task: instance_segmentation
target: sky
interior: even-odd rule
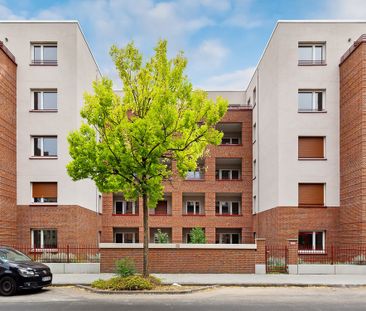
[[[78,20],[82,28],[103,75],[110,77],[117,89],[122,87],[108,51],[113,43],[122,47],[132,40],[147,58],[153,54],[153,49],[159,39],[168,39],[169,56],[173,57],[177,52],[182,50],[188,59],[187,74],[194,86],[208,90],[241,90],[245,89],[277,21],[283,19],[366,19],[366,0],[174,0],[65,0],[61,1],[49,0],[0,0],[0,20],[32,19],[49,20]]]

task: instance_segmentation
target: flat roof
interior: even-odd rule
[[[11,59],[13,63],[17,65],[16,62],[15,56],[11,53],[9,49],[6,47],[2,41],[0,41],[0,49]]]

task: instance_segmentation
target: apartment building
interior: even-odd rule
[[[266,238],[269,243],[283,243],[290,238],[298,238],[300,248],[318,250],[335,243],[359,244],[366,243],[366,225],[364,199],[364,102],[363,90],[365,37],[366,21],[278,21],[246,90],[234,92],[208,92],[211,99],[221,95],[229,100],[229,110],[217,128],[225,133],[220,146],[209,146],[209,156],[198,163],[198,169],[182,179],[175,172],[172,179],[165,182],[164,198],[150,214],[150,242],[155,243],[158,229],[167,234],[170,243],[190,243],[190,229],[198,226],[204,229],[208,243],[228,244],[253,243],[255,237]],[[17,65],[16,189],[10,190],[16,197],[17,213],[9,215],[8,203],[2,203],[9,188],[0,187],[0,211],[9,217],[9,221],[0,220],[0,244],[6,242],[5,236],[17,236],[17,242],[50,247],[64,244],[123,243],[142,243],[143,230],[142,225],[141,200],[134,202],[127,201],[121,193],[100,194],[91,181],[73,182],[67,175],[65,167],[69,160],[66,136],[68,132],[79,126],[83,91],[91,91],[91,82],[101,76],[98,67],[77,22],[0,22],[0,37],[16,58]],[[1,65],[9,61],[9,57],[1,56]],[[7,227],[17,233],[1,233]],[[15,107],[15,96],[10,107]]]
[[[7,206],[1,208],[7,209],[5,215],[17,215],[17,244],[31,244],[35,247],[52,247],[65,244],[96,244],[98,237],[98,222],[100,195],[94,183],[88,180],[73,182],[66,172],[66,165],[69,161],[67,136],[70,131],[79,127],[81,123],[79,111],[83,102],[83,92],[92,90],[92,82],[100,76],[100,72],[78,23],[72,21],[52,22],[30,21],[19,22],[5,21],[0,23],[0,36],[10,51],[15,55],[17,63],[16,107],[16,148],[17,212],[10,212]]]

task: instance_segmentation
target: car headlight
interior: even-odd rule
[[[33,270],[24,268],[19,268],[18,270],[20,275],[24,277],[31,277],[35,276],[35,272]]]

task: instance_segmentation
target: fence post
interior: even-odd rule
[[[255,242],[257,247],[255,255],[255,273],[258,274],[266,274],[266,240],[263,238],[256,238]]]
[[[296,238],[292,238],[294,239],[288,239],[287,247],[288,251],[288,273],[291,274],[298,274],[298,239]]]
[[[67,245],[67,263],[70,263],[70,247],[71,246]]]
[[[331,264],[334,265],[334,246],[332,243],[331,250]]]

